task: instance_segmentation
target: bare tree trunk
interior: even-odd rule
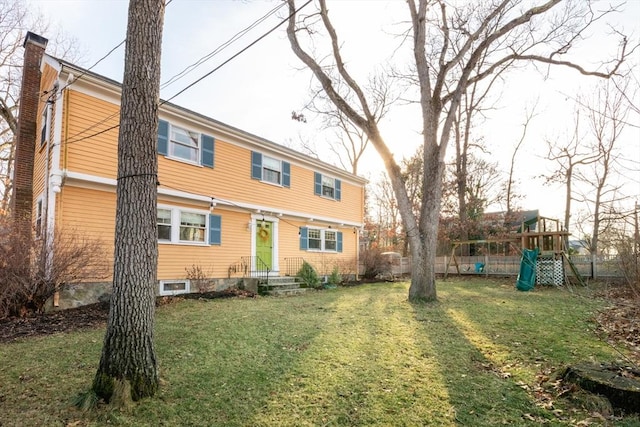
[[[164,7],[164,0],[130,0],[119,133],[117,201],[113,291],[109,316],[100,363],[92,386],[96,394],[108,401],[114,398],[138,400],[155,394],[159,384],[154,342],[155,291],[157,284],[157,168],[156,139],[158,120],[160,62]]]

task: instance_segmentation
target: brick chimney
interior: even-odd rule
[[[49,40],[32,32],[28,32],[23,45],[25,49],[24,56],[22,82],[19,105],[18,126],[18,131],[15,137],[15,152],[12,201],[12,213],[16,226],[29,237],[31,229],[33,198],[33,178],[34,158],[37,135],[38,106],[40,97],[41,67],[41,61]]]

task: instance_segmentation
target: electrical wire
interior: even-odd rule
[[[160,102],[159,106],[163,105],[168,102],[203,80],[246,51],[289,20],[291,16],[292,16],[312,2],[312,0],[309,0],[298,8],[295,12],[288,16],[275,26],[238,52],[218,66],[216,67],[169,98]],[[110,127],[86,136],[70,141],[66,139],[65,143],[80,142],[89,139],[117,128],[121,125],[119,123]],[[75,134],[76,135],[80,135],[84,133],[109,119],[114,115],[93,124],[87,128]],[[86,69],[82,75],[86,74],[91,69]],[[166,4],[168,5],[172,0],[171,0]],[[98,64],[96,62],[92,67]]]
[[[302,9],[312,2],[312,0],[309,0],[301,6],[275,26],[258,38],[225,61],[184,88],[169,98],[161,102],[160,105],[167,103],[206,78],[240,55],[270,34],[282,25],[288,21],[288,20]]]
[[[282,3],[269,11],[264,15],[242,30],[233,35],[232,37],[221,45],[217,47],[206,55],[202,57],[195,62],[186,67],[181,71],[160,85],[160,90],[164,89],[184,77],[191,72],[228,47],[258,25],[275,13],[286,4]]]

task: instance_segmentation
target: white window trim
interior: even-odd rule
[[[321,174],[321,197],[326,198],[331,200],[335,200],[336,188],[336,178],[327,175]],[[333,196],[329,196],[324,194],[324,186],[325,188],[324,182],[325,178],[330,179],[333,183],[331,187],[333,191]]]
[[[183,279],[179,280],[159,280],[159,296],[168,296],[182,294],[190,293],[190,279]],[[185,289],[177,291],[164,291],[164,284],[172,284],[175,283],[185,283]]]
[[[50,124],[51,110],[49,102],[46,102],[41,116],[41,120],[42,122],[40,128],[40,135],[39,133],[40,142],[39,147],[45,146],[48,141],[50,137]],[[44,134],[44,138],[41,136]]]
[[[283,161],[274,157],[269,156],[265,154],[262,154],[262,177],[261,182],[279,187],[283,187]],[[265,158],[276,161],[280,164],[279,172],[279,182],[277,183],[270,181],[265,179],[266,174],[265,173],[266,168],[265,163]],[[271,170],[273,169],[268,169]]]
[[[44,232],[45,222],[46,218],[44,214],[45,212],[45,204],[44,195],[42,194],[36,198],[35,207],[36,209],[34,221],[34,226],[36,235],[34,236],[38,239],[42,238]],[[38,226],[38,220],[40,220],[40,224]],[[38,209],[38,205],[40,205],[40,209]]]
[[[178,206],[168,205],[163,205],[159,204],[156,209],[163,209],[171,211],[171,240],[158,240],[158,244],[186,245],[195,246],[209,246],[208,237],[210,228],[209,217],[209,210],[201,210],[186,208],[182,208]],[[183,213],[191,213],[200,214],[205,216],[205,230],[204,241],[201,242],[180,240],[180,214]]]
[[[202,135],[200,132],[192,131],[187,127],[171,124],[173,123],[169,122],[168,137],[168,145],[167,150],[168,154],[164,157],[174,160],[183,162],[191,165],[202,166],[201,162],[202,156],[201,149],[202,151]],[[181,145],[172,139],[173,133],[174,128],[182,129],[188,133],[192,133],[197,134],[197,144],[198,142],[197,150],[196,159],[195,161],[187,159],[177,156],[173,154],[173,146],[176,144]]]
[[[331,228],[311,227],[307,227],[308,231],[315,230],[319,230],[320,234],[321,248],[317,249],[308,247],[307,250],[309,252],[319,252],[334,253],[338,253],[337,248],[338,245],[337,240],[338,236],[337,235],[338,230]],[[325,234],[327,231],[336,233],[336,249],[326,249],[326,241]],[[309,242],[310,238],[307,235],[307,246],[309,246]]]

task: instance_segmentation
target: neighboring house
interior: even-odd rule
[[[365,180],[326,163],[171,103],[160,105],[157,141],[158,161],[158,234],[159,238],[158,295],[197,291],[188,279],[187,269],[197,266],[215,289],[231,286],[242,276],[253,276],[268,270],[270,277],[295,274],[303,260],[310,262],[322,274],[329,274],[337,266],[342,273],[355,274],[358,260],[358,235],[363,224]],[[30,32],[25,39],[25,80],[36,97],[24,96],[20,106],[20,121],[26,130],[20,131],[17,145],[15,214],[30,216],[38,234],[73,228],[104,243],[108,254],[112,254],[115,229],[118,129],[121,84],[45,54],[47,40]],[[65,295],[60,295],[60,306],[80,304],[65,302]]]

